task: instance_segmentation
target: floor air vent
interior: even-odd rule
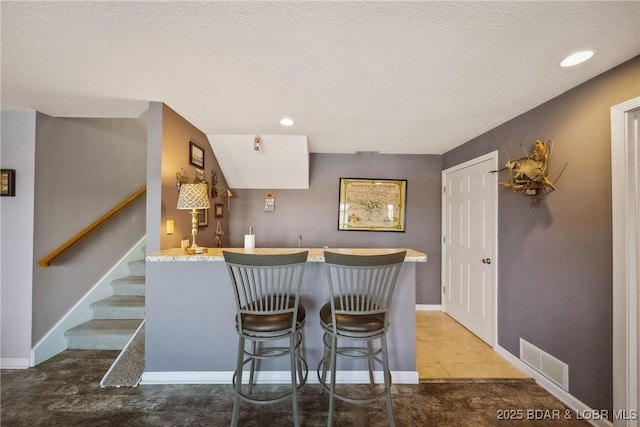
[[[520,359],[554,383],[566,391],[568,391],[568,365],[521,338],[520,339]]]

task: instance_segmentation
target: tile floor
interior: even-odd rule
[[[421,380],[451,378],[499,378],[503,379],[524,378],[530,377],[506,360],[485,343],[442,311],[416,311],[417,344],[417,369]]]

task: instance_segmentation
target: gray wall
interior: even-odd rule
[[[275,194],[276,207],[274,212],[264,212],[264,195],[267,190],[251,190],[233,189],[237,196],[231,199],[230,244],[234,247],[241,247],[248,227],[253,225],[256,235],[256,247],[297,247],[299,234],[303,234],[303,247],[402,247],[415,249],[426,253],[428,257],[427,264],[416,264],[416,303],[421,304],[440,304],[440,281],[441,155],[381,155],[341,154],[310,154],[310,185],[308,190],[286,190],[272,189]],[[349,178],[370,178],[407,179],[407,201],[406,232],[337,231],[338,214],[339,182],[340,177]]]
[[[161,247],[160,243],[161,237],[161,233],[160,226],[162,214],[161,210],[162,202],[162,129],[163,103],[157,102],[150,102],[149,107],[146,113],[147,117],[147,183],[146,206],[146,252],[149,253],[159,251]]]
[[[130,119],[104,119],[54,118],[38,113],[36,121],[35,178],[35,206],[33,284],[33,344],[37,343],[118,260],[145,234],[145,197],[141,198],[73,248],[47,269],[38,266],[37,261],[146,184],[146,118]]]
[[[525,196],[502,189],[499,195],[498,341],[500,346],[517,356],[521,337],[568,364],[570,376],[570,393],[593,409],[612,409],[612,301],[610,107],[640,94],[640,57],[636,58],[579,86],[540,106],[443,155],[443,167],[447,168],[499,148],[502,163],[522,156],[521,142],[528,150],[535,139],[551,139],[554,143],[550,166],[554,181],[562,165],[568,162],[568,167],[557,183],[558,190],[552,193],[533,210]],[[500,179],[507,180],[509,176],[503,172]]]
[[[1,367],[28,367],[30,363],[32,312],[31,306],[33,255],[33,223],[35,160],[35,137],[36,115],[35,111],[2,111],[1,116],[0,156],[2,169],[16,169],[16,197],[0,197],[0,314],[1,338],[0,349]]]

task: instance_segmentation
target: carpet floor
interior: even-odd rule
[[[143,385],[136,387],[100,387],[100,380],[118,355],[117,351],[68,350],[33,368],[22,370],[2,370],[0,374],[1,424],[5,426],[222,426],[229,425],[232,408],[232,387],[228,385]],[[554,426],[558,425],[589,426],[585,421],[578,420],[566,407],[531,380],[478,380],[474,381],[436,381],[410,385],[397,384],[393,386],[394,417],[398,426]],[[335,426],[387,426],[385,405],[381,402],[359,406],[337,402]],[[277,426],[292,425],[290,402],[274,405],[242,405],[239,426]],[[308,384],[302,390],[300,398],[301,426],[326,426],[327,394],[320,394],[318,385]],[[546,414],[560,419],[539,419]],[[511,415],[521,420],[502,420]]]
[[[118,356],[99,384],[103,387],[117,387],[126,386],[133,387],[137,386],[144,371],[145,345],[145,322],[143,321],[139,328],[138,328],[129,342]]]

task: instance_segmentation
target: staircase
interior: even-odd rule
[[[128,263],[129,276],[112,281],[113,295],[90,305],[93,312],[93,319],[66,331],[65,335],[68,339],[68,349],[105,350],[122,350],[133,335],[145,316],[145,260],[139,260]]]

